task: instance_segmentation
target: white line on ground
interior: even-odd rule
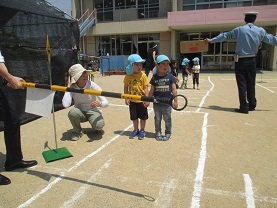
[[[247,174],[243,174],[245,185],[245,192],[246,198],[247,208],[255,208],[255,202],[254,195],[252,187],[252,181],[249,175]]]
[[[204,97],[203,97],[201,102],[197,110],[195,111],[198,112],[201,110],[201,109],[205,101],[205,100],[211,91],[213,91],[214,85],[210,78],[210,77],[209,75],[208,79],[212,86],[211,87],[209,91],[207,91],[207,92]]]
[[[87,189],[91,187],[91,185],[90,184],[86,184],[82,186],[70,197],[70,199],[64,203],[62,207],[67,208],[74,206],[75,202],[85,193]],[[108,168],[112,160],[113,159],[109,159],[104,165],[97,170],[97,172],[92,175],[87,182],[91,182],[95,180],[97,177],[97,176],[101,175],[101,174],[103,170]]]
[[[170,178],[164,182],[163,181],[162,186],[159,192],[159,195],[155,201],[154,207],[164,208],[169,207],[171,199],[172,192],[176,187],[177,181],[179,180]]]
[[[129,108],[130,107],[126,105],[122,105],[109,103],[109,106],[124,107],[125,107]]]
[[[37,166],[29,168],[32,169],[38,169],[51,171],[60,172],[65,172],[68,170],[64,169],[52,167],[44,166],[37,165]]]
[[[90,154],[88,155],[77,163],[77,164],[68,169],[67,172],[68,173],[80,166],[82,164],[90,158],[101,151],[118,138],[126,131],[133,127],[133,124],[131,124],[119,134],[114,137],[106,143]],[[19,206],[19,208],[27,207],[28,206],[38,198],[49,190],[57,183],[62,179],[64,178],[65,174],[61,174],[60,176],[50,183],[43,189],[28,200],[24,203]]]
[[[201,148],[199,156],[198,165],[196,172],[196,176],[194,180],[194,189],[191,204],[191,208],[199,208],[200,206],[200,200],[202,189],[202,185],[203,181],[205,164],[206,158],[206,151],[207,133],[208,114],[209,113],[205,113],[204,116],[202,127],[202,137]]]
[[[271,92],[271,93],[275,93],[275,92],[259,84],[256,84],[259,86]]]
[[[219,190],[206,188],[201,191],[203,192],[215,195],[225,196],[229,197],[238,198],[238,197],[244,199],[245,199],[245,193],[237,192],[232,192],[224,190]],[[258,196],[256,193],[255,196],[256,201],[262,202],[271,203],[277,204],[277,198],[268,197],[262,196]],[[272,207],[274,207],[273,205]]]

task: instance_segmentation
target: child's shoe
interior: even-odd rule
[[[141,140],[143,140],[146,135],[145,131],[144,130],[140,130],[138,135],[138,139]]]
[[[162,141],[163,139],[160,133],[157,133],[156,136],[156,140],[158,141]]]
[[[134,130],[129,137],[129,139],[133,139],[139,134],[139,130]]]
[[[171,138],[171,134],[167,134],[163,137],[163,141],[167,141]]]

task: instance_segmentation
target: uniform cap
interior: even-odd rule
[[[141,58],[138,54],[131,54],[128,58],[128,64],[126,68],[126,73],[129,74],[133,74],[133,64],[136,63],[141,63],[145,62],[145,60]]]
[[[76,65],[72,65],[69,69],[69,72],[68,70],[70,77],[71,75],[71,82],[72,84],[77,82],[80,77],[82,76],[83,72],[87,72],[91,73],[93,71],[91,70],[87,70],[84,68],[83,67],[81,64],[74,64]]]
[[[159,55],[158,57],[157,55],[156,61],[158,64],[161,63],[161,62],[166,60],[170,62],[170,59],[165,55]]]
[[[199,64],[199,59],[200,58],[196,57],[195,58],[191,60],[194,62],[198,62]]]
[[[252,15],[256,16],[260,13],[253,11],[249,11],[251,12],[246,12],[244,13],[245,17],[247,15]]]
[[[181,65],[185,65],[185,63],[190,62],[190,60],[186,58],[185,57],[182,61]]]

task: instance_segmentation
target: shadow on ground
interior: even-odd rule
[[[89,128],[82,128],[84,134],[86,134],[89,139],[87,142],[91,142],[95,140],[100,140],[103,136],[103,134],[101,133],[95,133],[95,131],[93,129]],[[72,131],[72,129],[71,129],[66,132],[65,131],[62,135],[62,138],[59,140],[64,141],[71,141]]]
[[[120,131],[121,130],[117,131],[114,131],[114,134],[120,134],[118,135],[128,136],[129,137],[131,135],[132,131],[122,131],[124,130]],[[156,134],[153,132],[144,131],[146,132],[146,134],[145,139],[150,138],[155,138]]]
[[[114,187],[109,186],[95,183],[88,181],[82,180],[75,178],[63,176],[56,174],[47,173],[39,171],[33,170],[27,170],[27,174],[33,175],[38,177],[44,180],[49,181],[50,181],[51,177],[61,178],[65,180],[68,180],[83,184],[97,187],[107,189],[125,194],[132,195],[132,196],[144,198],[146,200],[151,201],[155,201],[155,198],[151,197],[152,196],[145,195],[138,193],[125,190]]]

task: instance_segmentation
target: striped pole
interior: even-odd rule
[[[36,83],[32,83],[22,82],[22,87],[37,88],[46,89],[54,91],[70,92],[83,94],[87,94],[99,96],[114,97],[112,98],[128,99],[138,101],[152,102],[157,103],[162,103],[171,104],[172,99],[168,98],[156,98],[152,97],[135,95],[120,93],[108,92],[104,91],[100,91],[88,89],[81,89],[71,88],[63,86],[53,85],[44,84]]]

